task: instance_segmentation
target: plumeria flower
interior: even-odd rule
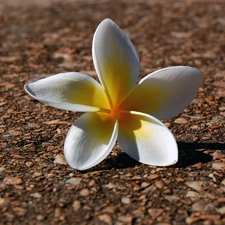
[[[115,23],[109,19],[105,19],[99,25],[94,35],[92,50],[94,64],[100,83],[93,78],[85,74],[74,72],[62,73],[25,85],[25,89],[29,95],[38,100],[53,107],[66,110],[86,112],[76,120],[69,130],[65,141],[64,150],[65,158],[70,166],[79,170],[89,169],[105,159],[110,152],[117,140],[121,147],[129,156],[142,163],[159,166],[167,166],[176,163],[178,159],[178,148],[174,137],[169,130],[160,120],[169,118],[178,114],[192,101],[202,81],[203,75],[201,71],[192,67],[184,66],[168,67],[149,74],[136,84],[138,77],[140,68],[139,57],[134,47],[129,39],[126,35]]]

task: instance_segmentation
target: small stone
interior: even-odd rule
[[[126,216],[120,216],[119,215],[118,220],[124,223],[125,224],[131,224],[131,223],[133,219],[133,217],[128,215]]]
[[[83,196],[88,196],[90,193],[88,189],[83,189],[80,191],[80,195]]]
[[[179,200],[179,197],[174,195],[165,195],[164,198],[170,202],[176,201]]]
[[[222,207],[217,210],[220,214],[225,215],[225,206]]]
[[[116,207],[112,206],[108,206],[104,208],[103,211],[103,212],[110,213],[115,213],[116,209]]]
[[[14,207],[13,210],[18,216],[24,216],[26,213],[26,209],[19,207]]]
[[[4,167],[0,167],[0,173],[4,171],[6,169]]]
[[[221,183],[221,184],[225,185],[225,178]]]
[[[4,198],[0,198],[0,205],[2,205],[8,203],[8,200]]]
[[[105,213],[104,214],[98,215],[99,220],[104,222],[108,224],[112,224],[112,217],[109,215]]]
[[[29,123],[26,125],[30,128],[36,128],[36,129],[40,128],[40,125],[36,123]]]
[[[174,122],[178,124],[186,124],[187,122],[188,121],[184,118],[177,118]]]
[[[152,208],[148,210],[149,215],[153,218],[151,219],[154,219],[161,215],[163,213],[163,209],[153,208]]]
[[[13,185],[17,185],[22,184],[22,179],[17,177],[9,177],[11,176],[7,177],[3,180],[4,183]]]
[[[66,165],[67,165],[67,163],[64,156],[65,155],[59,154],[57,155],[56,156],[54,162],[55,164]]]
[[[66,184],[72,185],[76,186],[76,185],[80,184],[80,183],[82,179],[83,178],[71,178],[67,180],[66,179]]]
[[[199,191],[199,193],[202,189],[203,182],[199,181],[189,181],[184,183],[186,184],[186,185],[194,189],[195,190]]]
[[[56,208],[55,210],[54,217],[60,217],[61,213],[61,209],[60,208]]]
[[[0,134],[4,133],[5,130],[1,128],[0,129]],[[1,107],[1,102],[0,105]]]
[[[33,177],[38,177],[42,176],[42,173],[40,172],[34,172],[33,175]]]
[[[198,198],[199,197],[199,193],[198,193],[194,191],[188,191],[188,194],[187,192],[186,197],[194,198]]]
[[[210,173],[212,174],[209,174],[209,177],[212,178],[213,181],[216,182],[216,178],[215,178],[214,174]]]
[[[45,216],[41,215],[37,215],[36,218],[38,221],[41,221],[45,219]]]
[[[224,203],[225,203],[225,197],[221,197],[217,199],[219,201],[217,202]]]
[[[121,200],[122,203],[126,204],[130,204],[131,203],[131,199],[128,197],[123,197]]]
[[[81,202],[77,200],[75,200],[72,205],[72,206],[74,210],[75,211],[79,210],[81,206]]]
[[[47,151],[51,151],[55,150],[55,146],[50,145],[47,147]]]
[[[142,182],[141,185],[142,188],[145,188],[149,186],[151,184],[147,182]]]
[[[31,193],[30,196],[34,198],[41,198],[42,196],[40,193],[36,192],[35,193]]]
[[[112,183],[108,183],[108,184],[102,186],[110,189],[112,189],[116,187],[116,185]]]
[[[184,179],[180,177],[177,177],[176,180],[179,184],[180,183],[184,182]]]
[[[164,185],[162,181],[156,181],[155,184],[156,187],[160,189],[164,187]]]
[[[206,203],[202,202],[197,202],[192,205],[192,210],[195,211],[202,212],[206,210]]]
[[[142,191],[142,193],[146,193],[151,194],[157,189],[155,186],[156,185],[152,185],[148,187]]]
[[[213,163],[212,166],[212,168],[216,170],[220,170],[224,172],[225,172],[225,163]]]
[[[24,164],[28,167],[33,167],[34,164],[31,162],[29,161]]]
[[[201,169],[203,165],[200,161],[199,163],[194,164],[192,167],[194,168]]]
[[[200,220],[200,218],[199,217],[189,216],[191,217],[187,217],[185,221],[186,221],[187,224],[192,224]]]
[[[149,180],[153,180],[159,177],[160,176],[156,174],[152,174],[147,177]]]

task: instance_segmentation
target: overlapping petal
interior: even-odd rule
[[[65,141],[64,150],[65,157],[69,165],[74,168],[81,170],[85,170],[94,166],[103,160],[109,153],[112,149],[116,141],[118,134],[118,122],[109,118],[107,114],[103,113],[86,113],[77,119],[70,129],[68,133]]]
[[[174,137],[165,125],[155,118],[149,115],[137,112],[132,112],[124,111],[120,113],[118,142],[123,150],[130,156],[136,160],[143,163],[150,165],[162,166],[166,166],[171,165],[177,162],[178,158],[178,151],[176,142]]]
[[[34,98],[44,103],[57,108],[62,109],[74,111],[97,111],[102,108],[109,109],[109,104],[104,90],[102,86],[95,80],[91,77],[85,74],[73,72],[69,72],[67,73],[63,73],[48,77],[32,83],[25,85],[25,90]]]
[[[139,59],[136,51],[133,45],[129,39],[126,35],[114,22],[109,19],[105,19],[105,20],[101,22],[96,31],[94,35],[93,42],[92,51],[94,64],[101,83],[104,87],[110,97],[111,103],[114,106],[119,104],[119,103],[131,89],[133,87],[134,87],[138,77],[140,68]]]
[[[124,110],[129,110],[138,111],[149,114],[159,119],[166,119],[174,116],[182,112],[184,108],[186,108],[194,98],[203,79],[203,75],[201,71],[197,69],[191,67],[185,66],[177,66],[175,67],[170,67],[159,70],[149,75],[142,79],[139,83],[131,92],[126,98],[121,105],[120,108]]]

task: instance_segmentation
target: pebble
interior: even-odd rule
[[[151,194],[157,189],[155,186],[156,185],[152,185],[148,187],[142,191],[142,193],[146,193]]]
[[[222,207],[217,210],[220,214],[225,215],[225,206]]]
[[[120,215],[122,216],[118,216],[118,220],[124,223],[125,224],[130,224],[132,222],[133,218],[133,217],[128,215],[126,216]]]
[[[0,196],[0,205],[2,205],[8,203],[8,200],[4,198],[1,198]]]
[[[186,195],[186,197],[194,198],[198,198],[199,197],[199,193],[198,193],[194,191],[188,191]]]
[[[153,218],[151,219],[156,219],[157,217],[163,213],[163,209],[157,208],[150,208],[152,209],[148,209],[148,211],[149,215]]]
[[[216,170],[220,170],[224,172],[225,172],[225,163],[213,163],[212,166],[212,168]]]
[[[141,185],[142,188],[145,188],[149,186],[151,184],[147,182],[142,182]]]
[[[174,122],[178,124],[186,124],[187,122],[188,121],[184,118],[177,118]]]
[[[19,207],[14,207],[13,210],[18,216],[24,216],[26,213],[26,209]]]
[[[108,184],[102,186],[110,189],[112,189],[118,186],[116,186],[116,185],[112,183],[108,183]]]
[[[204,202],[195,202],[192,206],[192,210],[194,211],[198,211],[202,212],[206,210],[206,203]]]
[[[38,177],[42,176],[42,173],[40,172],[34,172],[33,175],[33,177]]]
[[[88,196],[90,193],[88,189],[83,189],[80,191],[80,195],[83,196]]]
[[[194,189],[195,191],[196,189],[199,193],[202,189],[203,182],[199,181],[188,181],[184,183],[186,184],[186,185]]]
[[[61,213],[61,209],[60,208],[56,208],[54,213],[54,217],[60,217]]]
[[[37,215],[36,218],[38,221],[41,221],[45,219],[45,216],[41,215]]]
[[[17,185],[22,184],[22,179],[17,177],[9,177],[11,176],[7,177],[3,180],[4,183],[13,185]]]
[[[73,185],[75,186],[80,184],[80,183],[82,179],[83,178],[71,178],[67,180],[66,179],[66,184]]]
[[[164,185],[162,181],[156,181],[155,184],[156,187],[160,189],[164,187]]]
[[[103,211],[104,212],[111,213],[115,213],[116,209],[116,207],[114,206],[108,206],[104,208]]]
[[[156,174],[152,174],[147,177],[149,180],[153,180],[159,177],[160,176]]]
[[[25,165],[28,167],[33,167],[34,164],[32,162],[28,161],[24,163],[26,164]]]
[[[170,202],[176,201],[179,200],[179,197],[174,195],[165,195],[164,198]]]
[[[122,203],[126,204],[130,204],[131,203],[131,199],[128,197],[123,197],[121,200]]]
[[[40,125],[36,123],[29,123],[26,125],[30,128],[36,128],[36,129],[40,128]]]
[[[64,156],[65,155],[59,154],[57,155],[56,156],[54,162],[55,164],[66,165],[67,165],[67,163]]]
[[[35,193],[31,193],[30,196],[34,198],[41,198],[42,196],[40,193],[36,192]]]
[[[72,205],[72,206],[74,210],[75,211],[79,210],[81,206],[81,202],[79,200],[75,200]]]
[[[105,214],[98,215],[98,219],[103,222],[108,224],[112,224],[112,218],[109,214],[103,213]]]

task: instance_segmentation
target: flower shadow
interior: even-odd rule
[[[171,167],[178,168],[185,168],[189,166],[193,165],[197,163],[207,163],[211,161],[212,161],[213,157],[210,155],[203,152],[206,150],[225,150],[225,144],[217,143],[192,143],[178,142],[179,154],[179,158],[178,162],[174,165]]]
[[[130,168],[134,167],[138,165],[141,165],[141,163],[135,160],[128,155],[124,152],[120,152],[122,153],[117,154],[117,156],[114,156],[106,159],[105,162],[107,165],[108,163],[108,168],[114,168],[119,169]]]
[[[213,157],[203,151],[208,150],[224,150],[225,152],[225,144],[219,143],[194,143],[178,142],[179,154],[179,158],[178,162],[174,165],[170,166],[170,168],[185,168],[193,165],[197,163],[202,163],[204,164],[209,162],[212,161]],[[124,152],[120,152],[114,156],[107,157],[105,160],[98,165],[93,168],[92,168],[85,172],[104,170],[132,168],[136,166],[142,165],[142,163],[140,163],[132,158]],[[121,151],[119,145],[117,151]]]

